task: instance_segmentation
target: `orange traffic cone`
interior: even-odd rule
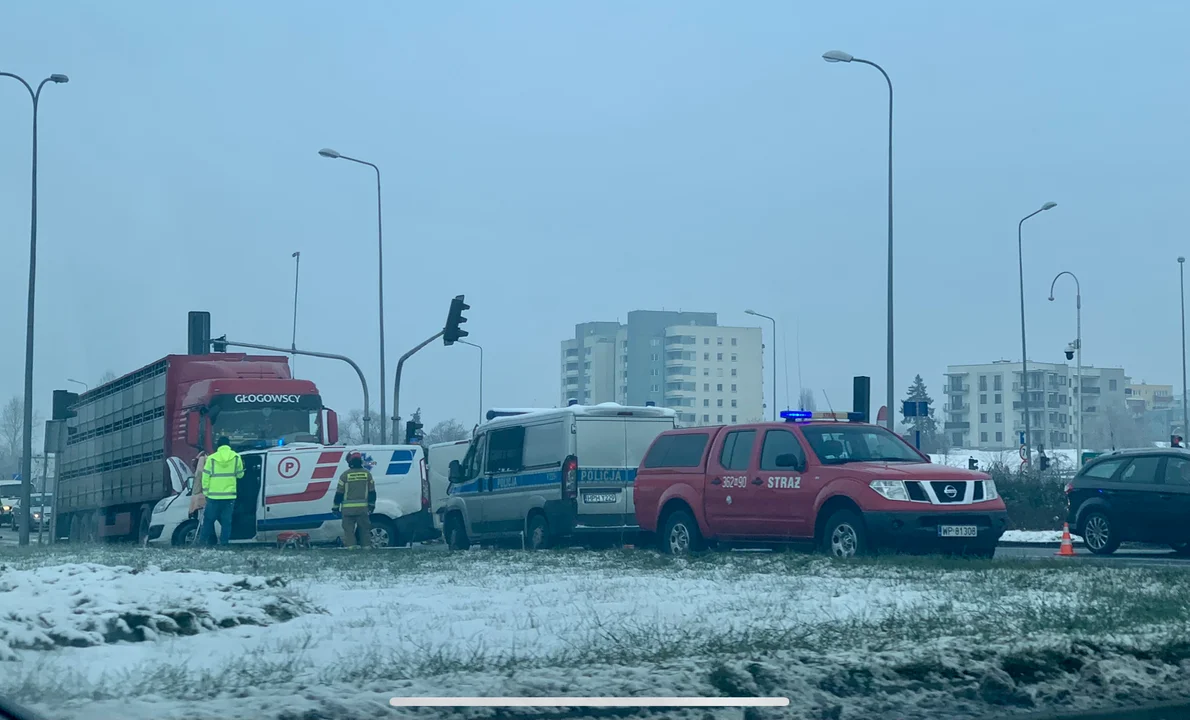
[[[1059,551],[1054,555],[1058,556],[1071,557],[1076,555],[1072,543],[1068,523],[1064,523],[1064,527]]]

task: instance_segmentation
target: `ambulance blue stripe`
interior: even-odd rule
[[[411,469],[412,465],[410,462],[395,462],[388,465],[385,475],[403,475],[408,474]]]

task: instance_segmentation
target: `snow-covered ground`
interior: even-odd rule
[[[997,451],[975,450],[956,448],[945,454],[929,454],[933,463],[956,467],[966,468],[970,457],[978,461],[980,469],[986,469],[993,464],[1000,463],[1010,468],[1018,468],[1022,462],[1018,450]],[[1057,469],[1075,469],[1077,453],[1074,449],[1050,449],[1045,452],[1053,463],[1053,467]]]
[[[1018,543],[1026,543],[1030,544],[1039,543],[1059,545],[1063,534],[1061,530],[1053,531],[1048,530],[1040,531],[1018,530],[1008,530],[1001,538],[1001,543],[1013,544]],[[1072,533],[1071,538],[1073,544],[1082,544],[1082,538]]]
[[[898,718],[967,718],[1008,711],[1190,696],[1190,651],[1183,639],[1190,623],[1190,576],[1177,570],[1041,564],[1010,565],[957,559],[898,558],[845,562],[796,554],[724,554],[678,561],[645,552],[466,553],[95,550],[71,554],[55,551],[0,554],[0,634],[9,648],[0,665],[0,691],[64,720],[112,716],[126,720],[434,718],[444,711],[388,708],[391,696],[642,695],[765,695],[790,697],[797,717],[866,718],[891,712]],[[667,710],[665,717],[741,717],[700,710],[687,716]],[[457,718],[496,717],[489,709],[449,714]],[[523,717],[560,717],[534,709]]]

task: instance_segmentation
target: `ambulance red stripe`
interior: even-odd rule
[[[327,482],[313,482],[309,483],[304,492],[280,495],[266,497],[266,505],[299,502],[315,501],[323,498],[327,493],[331,484],[328,480]]]

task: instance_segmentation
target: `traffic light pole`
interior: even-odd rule
[[[355,371],[361,383],[363,395],[363,431],[365,443],[371,443],[371,439],[369,423],[370,418],[369,394],[365,377],[360,368],[355,362],[346,356],[312,351],[300,350],[295,347],[285,348],[226,340],[220,337],[211,341],[212,345],[217,342],[225,346],[230,346],[284,353],[299,354],[307,356],[338,360],[348,363]]]
[[[440,330],[401,356],[397,364],[394,382],[393,412],[391,430],[391,444],[402,444],[399,435],[400,420],[399,409],[399,402],[402,370],[405,361],[431,343],[444,335],[445,330]]]

